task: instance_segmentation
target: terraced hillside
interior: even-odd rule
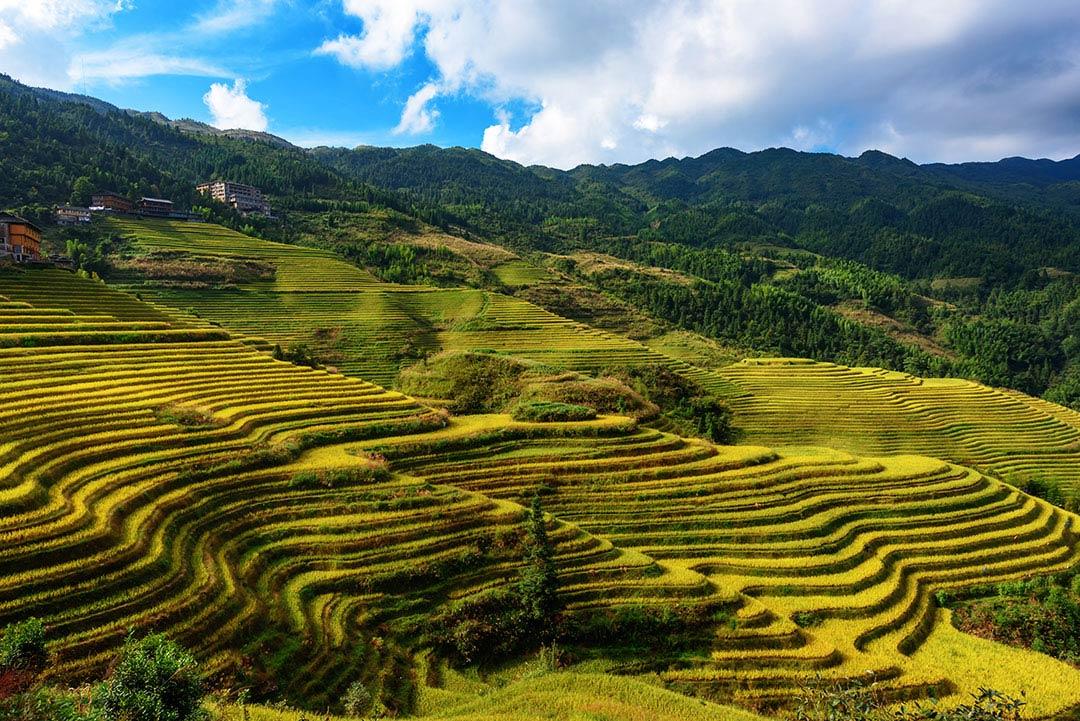
[[[335,700],[356,675],[393,664],[409,669],[408,648],[392,653],[361,642],[374,629],[393,638],[420,639],[417,625],[443,605],[514,577],[522,555],[494,536],[515,537],[524,516],[522,506],[462,489],[387,473],[377,459],[365,455],[317,454],[318,445],[438,429],[444,417],[397,393],[354,379],[279,362],[220,329],[189,325],[100,284],[60,271],[2,270],[0,276],[0,366],[4,368],[0,400],[3,429],[0,457],[0,625],[33,615],[46,622],[57,661],[50,674],[65,679],[97,673],[131,628],[164,630],[195,650],[212,672],[267,673],[288,698],[317,706]],[[590,535],[571,523],[553,523],[551,534],[568,592],[585,605],[644,595],[695,602],[722,601],[711,587]],[[627,421],[606,419],[580,427],[589,434],[623,434]]]
[[[419,709],[435,714],[470,709],[470,697],[445,688],[450,673],[425,660],[431,619],[513,582],[520,572],[524,496],[544,494],[563,603],[571,620],[623,608],[701,609],[709,619],[702,647],[637,657],[595,646],[600,665],[616,673],[656,672],[671,689],[767,708],[788,702],[800,684],[815,679],[873,675],[897,697],[963,692],[983,683],[1013,693],[1025,690],[1040,715],[1080,702],[1080,672],[1042,656],[986,643],[952,630],[932,601],[933,591],[1069,568],[1079,560],[1073,516],[966,467],[913,455],[862,458],[839,451],[713,445],[635,426],[624,418],[553,424],[515,423],[507,416],[473,416],[451,421],[408,398],[363,381],[279,362],[226,331],[62,271],[0,272],[0,412],[5,428],[0,449],[0,625],[34,614],[45,621],[57,659],[53,677],[75,678],[97,673],[131,627],[163,630],[195,650],[211,672],[271,685],[293,702],[325,707],[355,678],[381,678],[396,698],[420,697]]]
[[[620,364],[662,363],[692,377],[706,387],[727,387],[720,376],[657,352],[640,343],[560,317],[522,300],[491,292],[468,289],[439,289],[383,283],[327,252],[260,240],[209,224],[168,221],[141,221],[117,218],[109,221],[117,232],[130,238],[138,251],[183,253],[190,257],[252,259],[269,262],[278,268],[275,278],[228,288],[165,287],[160,283],[130,288],[156,303],[185,310],[237,332],[264,338],[272,343],[309,345],[329,364],[350,375],[390,385],[403,365],[413,362],[421,355],[438,350],[493,350],[576,370],[593,370]]]
[[[856,457],[844,452],[809,448],[780,452],[753,446],[720,447],[645,429],[606,438],[574,438],[556,432],[510,442],[487,435],[459,436],[453,442],[375,443],[397,469],[435,484],[450,485],[496,499],[516,500],[540,487],[549,512],[591,534],[650,559],[691,587],[712,587],[739,600],[728,618],[718,621],[710,647],[693,658],[666,659],[653,650],[643,668],[655,668],[673,688],[762,707],[781,703],[816,678],[873,677],[896,697],[971,691],[980,684],[1027,695],[1037,713],[1053,712],[1080,701],[1080,671],[1035,654],[992,646],[954,631],[932,599],[935,590],[1000,581],[1070,567],[1080,559],[1075,517],[973,470],[918,456]],[[595,600],[570,594],[571,607]]]
[[[866,454],[919,453],[967,464],[1015,483],[1049,481],[1072,493],[1080,492],[1080,413],[1012,390],[991,388],[962,379],[924,379],[901,373],[790,359],[748,359],[719,371],[741,391],[731,401],[747,442],[778,446],[820,444]]]

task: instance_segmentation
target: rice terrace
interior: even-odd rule
[[[1054,2],[1023,16],[985,0],[978,23],[939,10],[812,3],[831,28],[795,23],[778,3],[628,3],[618,17],[598,2],[574,8],[523,2],[517,13],[483,2],[197,3],[197,10],[60,0],[0,14],[0,98],[0,721],[352,721],[394,717],[464,721],[1000,721],[1080,719],[1080,165],[1058,149],[1080,147],[1075,123],[1026,114],[1022,134],[1006,112],[985,113],[957,58],[992,34],[995,53],[1033,77],[1011,77],[980,54],[972,63],[1038,104],[1030,87],[1058,88],[1079,47],[1080,13]],[[923,89],[965,101],[951,113],[995,125],[978,138],[912,114],[895,95],[818,104],[792,79],[775,88],[795,105],[733,104],[705,76],[755,78],[763,37],[787,59],[849,82],[829,57],[843,57],[869,87],[928,63],[961,84]],[[72,63],[66,80],[40,81],[10,52],[48,31]],[[694,89],[664,105],[613,70],[623,64],[648,85]],[[870,53],[837,30],[853,13],[881,45]],[[894,32],[945,33],[902,50],[881,39]],[[560,38],[525,52],[521,23]],[[599,46],[579,57],[562,46],[585,29]],[[325,98],[318,116],[273,89]],[[102,64],[136,40],[146,56]],[[194,34],[215,59],[186,58]],[[879,112],[891,135],[858,125]],[[1027,37],[1042,41],[1038,58],[1018,48]],[[187,28],[167,33],[154,9]],[[196,116],[170,120],[153,103]],[[190,103],[189,83],[209,85]],[[293,70],[312,82],[283,84]]]

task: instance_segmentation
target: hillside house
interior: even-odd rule
[[[173,205],[172,201],[166,199],[142,197],[136,205],[137,213],[144,216],[153,217],[162,217],[167,218],[173,213]]]
[[[201,183],[196,186],[197,192],[210,197],[219,202],[229,205],[244,214],[251,213],[256,213],[268,216],[271,214],[271,208],[259,189],[253,186],[229,181],[218,180]]]
[[[90,210],[95,211],[107,211],[123,213],[132,213],[134,209],[132,202],[125,197],[113,192],[105,191],[93,193],[92,197]]]
[[[91,222],[91,213],[90,209],[81,207],[65,205],[59,206],[55,209],[55,220],[58,225],[65,225],[69,226],[73,225],[86,224]]]
[[[4,214],[0,216],[0,258],[11,258],[18,262],[24,262],[40,260],[42,232],[38,226],[18,216]]]

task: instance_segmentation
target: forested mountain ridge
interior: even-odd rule
[[[874,150],[855,158],[777,148],[750,153],[723,147],[696,158],[652,160],[637,165],[581,166],[569,171],[517,165],[474,150],[421,146],[414,148],[316,148],[312,154],[341,173],[374,185],[407,193],[419,200],[446,206],[476,226],[509,232],[521,224],[539,226],[538,231],[575,243],[584,237],[630,235],[699,247],[738,246],[753,243],[781,244],[844,257],[908,277],[992,275],[1001,280],[1017,280],[1025,271],[1049,265],[1080,271],[1080,221],[1070,211],[1080,203],[1080,161],[1023,161],[1008,159],[992,164],[919,166]]]
[[[613,268],[598,272],[559,260],[577,280],[676,326],[757,352],[892,368],[925,375],[959,375],[1080,405],[1080,223],[1069,209],[1079,201],[1078,162],[1009,159],[996,163],[921,166],[874,150],[855,158],[777,148],[749,153],[722,147],[696,158],[652,160],[636,165],[580,166],[569,171],[525,166],[470,148],[297,148],[271,136],[214,132],[203,124],[122,110],[96,99],[37,89],[0,77],[0,206],[47,218],[53,203],[85,202],[92,188],[172,198],[181,207],[206,201],[195,194],[194,183],[216,176],[254,184],[269,194],[282,223],[215,216],[219,221],[273,238],[325,246],[398,282],[424,282],[447,255],[403,245],[403,236],[435,226],[453,235],[511,247],[520,254],[593,252],[682,273],[692,280],[689,285]]]

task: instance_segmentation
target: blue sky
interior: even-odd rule
[[[303,145],[469,145],[522,162],[568,167],[584,162],[636,162],[652,157],[695,155],[723,145],[750,150],[775,146],[856,154],[871,147],[921,161],[993,160],[1011,155],[1063,158],[1080,154],[1080,13],[1074,0],[948,0],[461,0],[46,0],[0,0],[0,70],[28,83],[94,95],[115,104],[232,127],[266,130]]]

